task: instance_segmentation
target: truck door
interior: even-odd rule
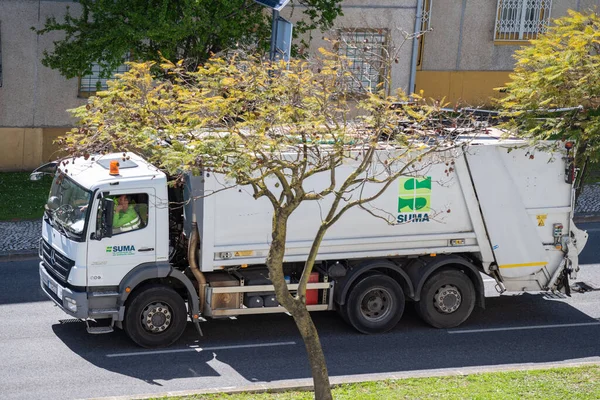
[[[138,265],[145,263],[151,263],[156,261],[156,207],[153,201],[148,201],[155,198],[155,191],[151,188],[143,189],[111,191],[110,196],[114,198],[115,204],[115,217],[112,237],[99,240],[89,240],[87,257],[88,273],[88,286],[109,286],[118,285],[126,274]],[[90,232],[94,232],[97,228],[95,223],[90,223]],[[98,212],[97,208],[92,215],[96,215],[95,222],[99,223]]]
[[[505,279],[505,284],[508,290],[541,290],[547,285],[565,255],[553,245],[553,223],[561,223],[568,227],[570,209],[571,187],[563,181],[564,164],[558,155],[555,161],[550,153],[536,152],[534,156],[529,149],[487,145],[472,146],[466,156],[488,234],[501,276]]]

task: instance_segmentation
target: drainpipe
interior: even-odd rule
[[[418,53],[418,44],[419,40],[416,35],[413,39],[413,45],[411,63],[411,67],[409,80],[408,95],[412,95],[414,93],[415,89],[416,74]],[[415,36],[420,30],[422,25],[423,7],[423,0],[417,0],[415,21],[414,30]]]

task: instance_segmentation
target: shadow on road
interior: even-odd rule
[[[2,282],[2,290],[0,290],[0,305],[6,304],[27,303],[43,301],[49,301],[48,297],[44,294],[40,286],[39,271],[37,267],[39,260],[28,260],[24,261],[5,262],[1,263],[0,274],[0,282]]]
[[[455,331],[557,324],[571,324],[599,322],[564,302],[541,295],[524,294],[519,296],[504,296],[497,298],[487,298],[487,310],[475,310],[471,318],[461,327],[449,331],[430,328],[418,319],[409,304],[404,318],[394,330],[386,334],[367,336],[355,332],[334,313],[328,312],[313,314],[326,355],[330,375],[346,375],[509,364],[556,362],[572,359],[600,356],[598,340],[600,325],[538,329],[460,333]],[[250,382],[305,378],[311,377],[303,345],[291,318],[285,315],[258,315],[241,317],[236,320],[211,320],[202,325],[205,336],[199,339],[191,324],[177,344],[166,350],[185,349],[192,345],[207,347],[275,343],[294,341],[296,345],[235,349],[225,349],[111,357],[107,355],[145,351],[132,343],[122,331],[100,336],[88,335],[82,322],[53,325],[54,332],[71,350],[97,367],[159,385],[160,381],[184,378],[216,377],[224,373],[214,365],[220,365],[233,376]]]

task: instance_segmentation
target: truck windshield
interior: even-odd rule
[[[58,171],[53,181],[50,192],[47,208],[54,226],[65,233],[66,236],[80,238],[83,232],[87,218],[91,196],[91,192],[80,186],[64,174]]]

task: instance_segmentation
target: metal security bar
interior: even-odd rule
[[[431,31],[431,22],[432,4],[433,0],[424,0],[423,5],[421,17],[421,28],[420,32],[414,34],[418,34],[418,45],[417,64],[416,66],[418,70],[422,69],[423,60],[424,46],[425,33]]]
[[[115,79],[115,75],[129,71],[129,66],[125,64],[120,65],[116,70],[112,71],[109,78],[104,78],[100,76],[101,68],[97,62],[92,65],[92,70],[91,74],[80,77],[79,91],[79,95],[84,97],[93,95],[96,91],[108,90],[107,81],[111,79]],[[126,55],[123,60],[124,62],[129,61],[129,55]]]
[[[495,40],[500,41],[525,41],[534,39],[540,34],[544,33],[549,25],[552,0],[498,0],[496,21],[495,28]]]
[[[355,30],[339,30],[339,37],[338,54],[347,57],[350,62],[349,71],[351,74],[347,81],[347,90],[351,93],[364,93],[368,91],[373,92],[377,91],[379,83],[384,83],[388,73],[386,60],[389,58],[387,53],[388,33],[387,29],[357,29]]]

